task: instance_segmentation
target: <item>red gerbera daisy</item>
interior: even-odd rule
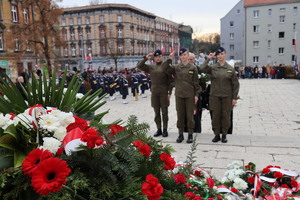
[[[34,171],[40,163],[40,162],[44,160],[52,157],[53,156],[51,152],[48,150],[41,149],[37,148],[38,149],[35,149],[28,154],[22,164],[22,170],[24,173],[25,174],[31,177]]]
[[[32,176],[32,181],[31,185],[33,186],[35,191],[41,195],[47,195],[51,192],[55,192],[60,190],[62,188],[62,184],[66,184],[66,178],[69,174],[71,171],[68,167],[66,161],[64,161],[58,158],[49,158],[40,163],[36,169],[35,172]]]

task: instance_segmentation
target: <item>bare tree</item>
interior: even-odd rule
[[[90,0],[89,3],[89,5],[97,5],[107,3],[107,1],[105,0]]]
[[[55,47],[59,47],[65,44],[64,43],[59,31],[58,18],[63,12],[54,1],[50,0],[19,0],[20,3],[23,9],[27,9],[31,16],[30,20],[25,21],[22,23],[11,26],[12,35],[11,36],[11,49],[14,49],[14,46],[19,48],[18,50],[18,54],[28,52],[28,49],[34,50],[36,54],[45,58],[48,68],[49,74],[52,74],[51,60],[54,56],[53,52]]]

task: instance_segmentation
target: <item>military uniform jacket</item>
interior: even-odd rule
[[[210,94],[211,96],[222,97],[230,97],[237,100],[238,93],[239,89],[239,84],[237,76],[236,76],[234,68],[227,63],[226,63],[222,66],[218,63],[215,64],[211,66],[208,65],[209,59],[208,59],[202,64],[201,69],[202,73],[203,72],[211,75],[211,87]]]
[[[186,66],[181,63],[177,65],[170,65],[172,61],[171,59],[167,59],[164,63],[163,61],[162,67],[164,71],[170,71],[170,73],[174,75],[175,83],[175,94],[177,97],[184,98],[188,98],[197,96],[198,97],[201,91],[201,88],[199,84],[198,75],[198,71],[195,65],[188,63]]]
[[[152,95],[164,95],[171,94],[172,92],[173,87],[172,84],[172,79],[170,75],[166,72],[164,72],[162,68],[161,63],[154,64],[150,64],[150,65],[144,63],[147,61],[147,58],[142,59],[137,65],[137,68],[141,70],[147,72],[145,73],[150,73],[151,77],[151,91]]]

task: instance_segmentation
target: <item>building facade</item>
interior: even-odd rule
[[[226,49],[227,53],[227,59],[239,60],[243,61],[244,59],[244,45],[245,35],[244,31],[245,21],[245,17],[244,0],[240,0],[222,19],[221,17],[221,26],[220,45]]]
[[[179,47],[182,48],[188,48],[191,52],[193,51],[192,46],[193,48],[192,42],[192,38],[193,30],[191,26],[187,25],[179,24],[178,32],[179,36]]]
[[[267,1],[257,0],[255,1],[245,0],[245,16],[246,20],[245,27],[245,31],[246,35],[245,40],[245,65],[256,65],[260,66],[265,65],[277,65],[282,64],[289,65],[293,65],[296,53],[298,52],[295,43],[295,39],[297,39],[300,25],[300,15],[299,11],[300,7],[300,0],[271,0]]]
[[[156,49],[165,48],[165,53],[170,53],[170,47],[173,41],[178,41],[178,28],[174,22],[160,18],[151,13],[147,12],[126,4],[101,4],[97,5],[80,7],[66,8],[60,19],[60,28],[64,39],[68,44],[66,47],[61,49],[61,58],[56,60],[62,65],[70,68],[75,66],[81,69],[89,68],[108,67],[128,68],[135,67],[138,61],[145,55],[150,52],[154,52]]]
[[[12,35],[11,30],[11,26],[20,24],[29,23],[36,18],[34,10],[30,7],[22,7],[19,1],[11,0],[1,0],[0,3],[0,73],[2,76],[4,72],[5,73],[14,80],[25,70],[31,72],[35,65],[38,61],[33,48],[27,48],[25,53],[21,52],[18,40],[16,37],[13,42],[11,39]]]

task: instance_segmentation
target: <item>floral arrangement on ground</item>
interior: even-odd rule
[[[74,199],[85,200],[157,200],[161,199],[188,200],[197,200],[206,199],[210,200],[233,199],[265,199],[269,200],[294,199],[300,199],[300,182],[298,172],[285,170],[278,166],[267,166],[260,171],[256,170],[255,164],[251,163],[245,166],[236,161],[229,165],[222,180],[218,180],[195,163],[195,152],[197,144],[193,143],[185,161],[177,164],[172,156],[174,151],[170,145],[165,145],[151,137],[147,136],[149,125],[145,123],[139,123],[136,117],[132,116],[125,122],[119,120],[111,123],[105,123],[103,118],[107,112],[94,115],[91,121],[77,115],[82,108],[77,106],[79,101],[81,105],[88,100],[87,106],[96,101],[86,99],[89,93],[72,102],[63,101],[64,97],[73,93],[71,91],[62,94],[61,102],[54,104],[46,103],[44,98],[38,98],[41,104],[35,104],[29,100],[31,91],[27,91],[27,108],[23,110],[15,106],[11,113],[5,107],[1,108],[0,119],[0,193],[1,199],[34,199],[69,200]],[[11,96],[0,96],[0,102],[15,102]],[[15,89],[4,84],[2,90]],[[98,102],[98,93],[93,97]],[[52,86],[44,84],[44,89]]]

